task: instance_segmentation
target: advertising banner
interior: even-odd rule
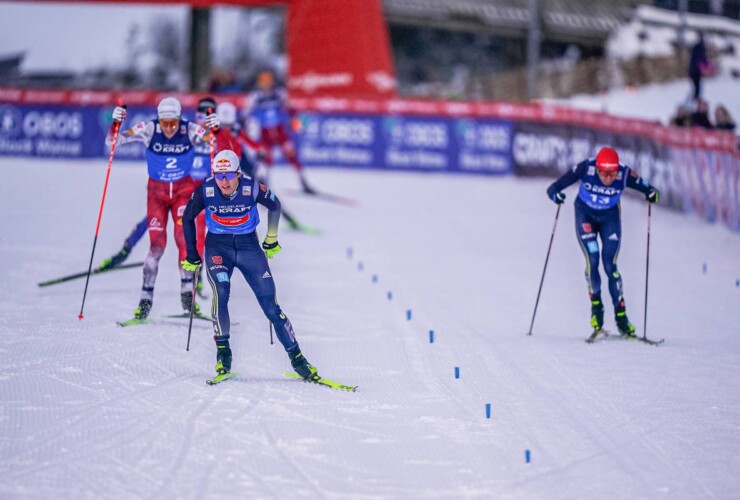
[[[602,145],[616,147],[621,160],[661,190],[661,205],[696,214],[711,222],[718,221],[740,232],[740,157],[733,134],[662,126],[656,123],[558,107],[503,103],[450,102],[416,99],[353,99],[338,97],[290,97],[302,125],[294,137],[300,161],[307,166],[408,171],[557,177],[583,159],[593,156]],[[154,117],[156,103],[165,95],[145,90],[119,94],[109,91],[59,90],[0,88],[0,156],[28,156],[66,158],[108,158],[105,136],[111,124],[111,112],[119,97],[129,104],[126,128]],[[116,158],[143,161],[145,149],[139,143],[117,148]],[[199,94],[178,94],[186,117],[192,117]],[[244,96],[221,96],[241,108]]]
[[[391,170],[493,174],[498,175],[511,173],[511,161],[510,156],[512,128],[511,122],[498,120],[457,119],[446,117],[412,116],[394,115],[303,112],[300,116],[301,132],[295,137],[301,162],[308,166],[339,166],[349,168],[365,168]]]

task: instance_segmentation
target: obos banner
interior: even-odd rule
[[[306,113],[301,114],[301,133],[296,137],[301,161],[306,165],[383,169],[387,170],[459,172],[463,173],[506,174],[511,172],[511,146],[512,126],[511,121],[467,119],[455,119],[447,117],[360,114]]]

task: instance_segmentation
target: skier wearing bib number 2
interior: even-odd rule
[[[547,191],[548,197],[557,204],[563,204],[566,195],[561,191],[580,180],[580,185],[575,204],[576,235],[586,258],[586,275],[591,301],[591,324],[595,332],[600,331],[603,325],[604,309],[601,297],[601,279],[598,268],[599,264],[599,245],[597,237],[601,239],[604,270],[608,276],[609,290],[614,308],[616,323],[621,335],[635,336],[635,327],[630,323],[626,314],[622,279],[617,267],[617,260],[621,239],[620,199],[624,189],[628,187],[639,191],[645,195],[649,203],[656,203],[659,198],[659,191],[652,186],[629,167],[620,163],[617,152],[610,147],[602,147],[596,157],[582,161],[550,185]]]
[[[139,305],[135,312],[135,319],[146,319],[152,306],[154,287],[158,270],[158,264],[166,245],[166,230],[169,212],[174,219],[175,239],[180,255],[178,262],[186,257],[186,248],[182,225],[182,216],[194,189],[194,184],[190,175],[193,162],[195,145],[208,144],[209,134],[206,129],[181,117],[182,111],[180,102],[175,97],[168,97],[161,100],[157,107],[157,119],[141,122],[121,132],[118,141],[119,145],[135,142],[144,142],[149,178],[147,188],[147,219],[151,246],[144,262],[142,291]],[[184,270],[180,265],[181,287],[181,300],[184,311],[189,312],[192,306],[192,290],[193,272]],[[119,106],[114,109],[113,116],[114,125],[110,128],[105,144],[112,145],[115,124],[120,124],[126,116],[126,109]],[[208,116],[206,126],[211,129],[218,128],[218,120],[215,113]]]

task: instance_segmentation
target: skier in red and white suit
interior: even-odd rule
[[[142,291],[139,305],[135,312],[136,319],[146,319],[152,306],[154,287],[158,270],[158,264],[166,246],[166,230],[169,212],[175,223],[175,240],[180,254],[179,261],[185,258],[186,250],[181,218],[194,189],[194,183],[190,176],[194,155],[194,145],[208,144],[210,136],[206,129],[182,118],[181,103],[175,97],[167,97],[157,105],[157,119],[141,122],[130,128],[121,132],[117,142],[121,145],[133,142],[142,142],[146,148],[146,156],[149,178],[147,189],[147,216],[150,247],[144,263]],[[183,308],[187,313],[191,310],[193,273],[180,268],[181,282],[181,299]],[[126,115],[126,109],[118,105],[113,112],[113,124],[106,139],[106,144],[112,145],[114,127],[122,122]],[[211,129],[218,128],[218,119],[214,112],[206,121],[206,126]]]

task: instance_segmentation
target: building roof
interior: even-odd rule
[[[407,24],[448,29],[487,33],[501,36],[524,37],[530,20],[527,0],[384,0],[384,9],[386,18],[390,23]],[[637,2],[633,0],[540,0],[543,38],[560,41],[601,44],[613,29],[627,20]]]

